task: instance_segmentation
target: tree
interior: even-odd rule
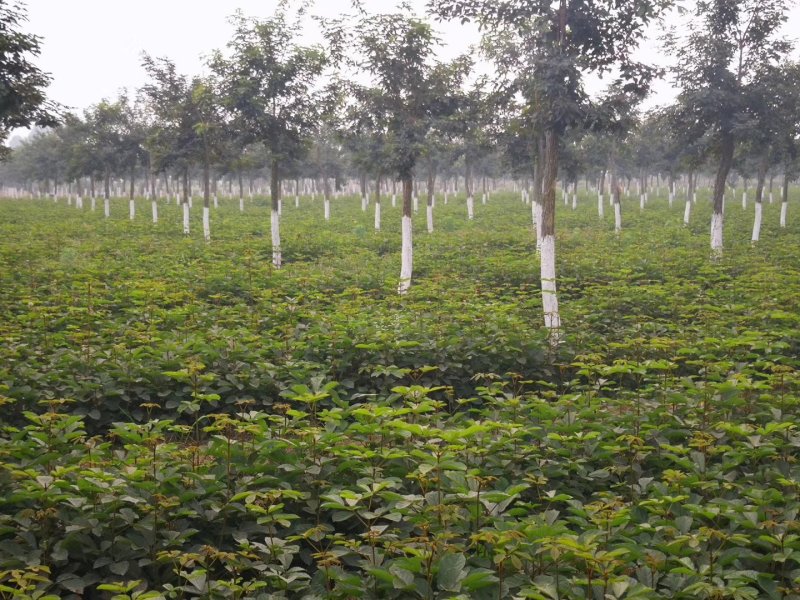
[[[749,90],[748,106],[742,146],[743,160],[755,160],[755,170],[757,179],[755,201],[754,221],[751,239],[751,243],[755,244],[760,240],[765,182],[770,168],[780,161],[782,154],[790,153],[800,125],[800,88],[798,64],[789,62],[775,66],[769,65],[762,67]]]
[[[347,86],[350,92],[351,101],[344,113],[344,127],[340,127],[340,136],[349,156],[349,160],[361,182],[362,210],[366,210],[368,202],[367,179],[370,176],[374,177],[376,198],[374,213],[374,230],[381,230],[381,212],[380,191],[387,159],[387,116],[384,111],[381,89],[351,84]]]
[[[0,5],[0,143],[4,143],[13,128],[34,126],[47,127],[58,125],[59,119],[57,115],[59,107],[46,99],[45,90],[52,78],[30,62],[29,57],[39,57],[41,50],[41,41],[38,36],[22,32],[19,27],[28,19],[25,10],[19,4],[3,2]],[[2,145],[0,155],[6,155],[9,149]]]
[[[429,94],[438,99],[437,110],[430,115],[429,129],[422,155],[426,169],[427,189],[426,214],[427,231],[432,234],[434,230],[433,213],[436,181],[442,166],[455,160],[460,155],[468,156],[472,159],[478,154],[489,134],[488,119],[476,118],[481,114],[475,105],[487,98],[478,84],[472,92],[464,93],[461,90],[464,80],[473,67],[473,62],[469,56],[463,55],[450,62],[435,65],[429,75]],[[471,214],[473,199],[468,199]],[[471,180],[467,189],[471,189]],[[470,168],[474,162],[469,162]]]
[[[753,92],[762,71],[775,63],[790,50],[791,45],[785,40],[778,38],[779,29],[786,19],[788,0],[698,0],[688,25],[688,34],[681,37],[673,31],[667,38],[667,47],[678,60],[674,70],[676,83],[682,88],[678,100],[686,127],[682,133],[689,144],[706,137],[706,154],[716,157],[717,165],[713,194],[713,210],[711,224],[711,249],[716,256],[723,250],[723,197],[728,176],[732,167],[737,140],[757,97]]]
[[[37,189],[39,193],[49,194],[51,190],[55,191],[59,178],[63,176],[64,172],[63,156],[61,154],[62,146],[58,137],[53,129],[41,130],[33,131],[11,155],[7,166],[10,178],[22,182],[32,184],[37,181]]]
[[[172,167],[179,169],[182,175],[183,230],[185,234],[190,234],[189,171],[193,164],[202,165],[204,190],[203,222],[204,238],[210,242],[210,167],[225,146],[225,141],[217,96],[213,83],[210,79],[197,77],[190,79],[186,76],[178,74],[174,63],[166,58],[155,59],[144,55],[143,64],[151,79],[142,89],[154,118],[154,123],[146,143],[154,172],[160,172]]]
[[[499,101],[498,97],[485,91],[486,81],[479,81],[470,89],[456,97],[456,113],[450,121],[459,155],[463,156],[465,184],[467,196],[467,216],[470,221],[474,218],[474,197],[475,187],[474,180],[476,167],[494,148],[496,118]],[[465,57],[453,66],[461,70],[456,74],[462,78],[471,70],[472,61]]]
[[[541,0],[429,0],[430,7],[442,17],[477,21],[491,32],[488,47],[500,75],[511,78],[518,93],[524,98],[525,108],[535,123],[543,182],[541,229],[541,279],[544,320],[554,342],[559,339],[561,324],[556,288],[555,249],[555,196],[558,171],[560,141],[567,129],[581,123],[587,98],[583,87],[584,75],[590,72],[601,74],[616,68],[618,75],[615,87],[621,92],[643,94],[657,71],[634,60],[634,52],[645,32],[646,25],[658,17],[669,4],[669,0],[599,0],[592,2],[580,2]]]
[[[102,175],[104,183],[104,212],[107,219],[110,215],[110,183],[112,175],[118,175],[128,168],[131,178],[130,217],[134,216],[133,183],[135,168],[142,152],[141,144],[143,140],[136,123],[132,108],[126,94],[122,93],[117,100],[112,102],[105,99],[85,111],[84,116],[88,137],[87,143],[89,156],[95,171]]]
[[[412,197],[415,168],[426,147],[426,139],[435,121],[452,108],[451,98],[438,95],[441,89],[433,83],[437,66],[433,57],[438,41],[430,24],[405,12],[373,15],[363,14],[353,25],[345,18],[326,23],[326,32],[335,58],[373,75],[374,99],[377,113],[385,115],[385,173],[390,173],[402,183],[403,207],[401,227],[401,270],[398,292],[403,295],[410,288],[413,271]],[[354,57],[344,50],[358,48],[358,55]]]
[[[774,140],[773,153],[775,161],[783,170],[783,179],[781,199],[780,224],[782,228],[786,227],[788,207],[788,193],[789,183],[800,175],[800,62],[788,61],[781,66],[773,92],[773,98],[777,100],[777,115],[781,124],[777,129],[777,134]]]
[[[231,117],[231,127],[248,137],[248,141],[262,143],[270,156],[271,234],[274,266],[279,269],[282,265],[279,204],[282,167],[306,153],[319,119],[317,107],[318,95],[312,88],[327,64],[327,58],[321,47],[298,45],[297,40],[301,33],[299,20],[290,21],[286,6],[282,3],[272,17],[262,21],[245,18],[240,12],[232,19],[235,29],[233,38],[228,45],[230,56],[226,57],[219,51],[213,55],[210,65],[219,80],[222,105]]]

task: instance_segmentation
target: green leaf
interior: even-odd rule
[[[466,563],[466,557],[462,554],[451,553],[444,556],[439,562],[438,566],[437,583],[439,588],[447,591],[458,592],[461,587],[461,582],[466,574],[464,567]]]

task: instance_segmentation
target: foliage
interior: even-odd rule
[[[30,61],[31,57],[38,57],[41,50],[41,41],[38,36],[21,31],[21,26],[28,19],[24,8],[20,3],[3,2],[0,6],[0,142],[4,141],[13,128],[36,126],[47,127],[57,124],[59,107],[46,99],[44,90],[50,82],[50,76],[42,71]],[[8,149],[3,147],[4,153]]]
[[[164,205],[159,226],[76,211],[52,202],[4,201],[0,208],[0,310],[0,400],[4,415],[0,440],[0,597],[226,598],[791,598],[799,595],[800,545],[797,521],[800,304],[797,232],[776,228],[777,207],[765,205],[767,235],[755,250],[747,244],[747,217],[735,211],[728,221],[734,242],[724,258],[709,264],[704,244],[662,197],[630,215],[630,227],[618,236],[597,221],[592,201],[582,194],[578,210],[560,212],[562,292],[573,328],[555,354],[536,318],[540,311],[526,208],[516,197],[498,195],[469,222],[464,222],[462,197],[438,209],[440,234],[419,241],[417,285],[401,300],[393,293],[398,241],[392,233],[372,232],[357,198],[342,198],[331,221],[319,226],[319,199],[285,211],[286,252],[294,268],[276,272],[253,240],[262,234],[262,219],[222,203],[215,246],[184,237],[167,223],[180,219],[179,207]],[[386,206],[386,222],[400,219],[400,209]]]

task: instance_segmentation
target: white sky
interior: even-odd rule
[[[146,81],[141,65],[141,52],[172,58],[181,73],[192,75],[203,71],[203,57],[215,49],[224,47],[232,31],[226,19],[240,7],[246,16],[270,16],[278,0],[137,0],[133,2],[122,0],[27,0],[29,21],[24,29],[43,37],[43,49],[37,64],[54,78],[48,91],[50,98],[69,107],[82,109],[104,98],[113,98],[121,88],[136,89]],[[442,58],[449,58],[465,51],[480,38],[474,26],[446,22],[435,24],[447,44],[442,54]],[[350,0],[317,0],[310,13],[329,17],[352,12]],[[667,81],[656,84],[650,104],[664,104],[675,95]],[[654,38],[643,46],[642,57],[648,61],[663,64],[664,58]],[[373,12],[387,12],[396,8],[395,0],[363,0],[364,7]],[[792,37],[800,35],[800,8],[794,7],[784,33]],[[422,15],[425,0],[408,0]]]

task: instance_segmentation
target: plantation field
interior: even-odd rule
[[[150,223],[149,202],[140,199],[136,221],[127,219],[127,200],[112,201],[112,218],[50,201],[0,201],[0,598],[184,598],[343,599],[800,598],[800,356],[800,210],[793,196],[786,230],[778,227],[780,204],[765,204],[761,243],[749,244],[753,208],[728,201],[723,258],[709,258],[710,207],[703,193],[685,228],[682,200],[652,199],[641,212],[636,198],[624,201],[622,234],[614,235],[612,209],[599,221],[595,196],[583,195],[576,212],[557,201],[557,268],[564,337],[557,349],[547,344],[530,212],[517,195],[498,194],[468,222],[463,198],[436,205],[434,234],[426,233],[423,198],[415,220],[413,285],[405,297],[396,293],[400,262],[400,211],[383,198],[383,232],[374,232],[372,208],[362,213],[359,198],[334,199],[331,222],[323,221],[322,201],[285,199],[282,223],[284,270],[272,269],[267,202],[248,203],[244,215],[230,199],[212,212],[212,243],[205,244],[196,201],[190,237],[182,235],[180,206],[160,204],[160,224]]]

